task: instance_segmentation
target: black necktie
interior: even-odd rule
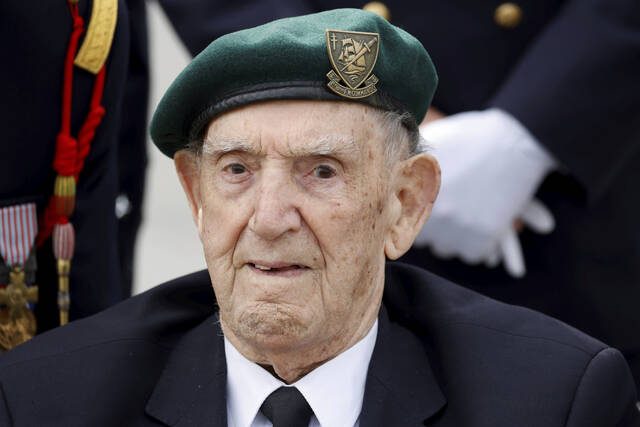
[[[259,410],[272,422],[273,427],[308,427],[309,422],[313,412],[303,395],[294,387],[280,387],[267,397]]]

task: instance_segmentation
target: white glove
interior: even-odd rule
[[[498,249],[487,257],[485,264],[489,267],[496,267],[502,259],[505,269],[512,277],[519,278],[524,277],[526,270],[523,253],[516,229],[512,226],[500,239]],[[549,210],[537,199],[532,199],[527,205],[519,217],[523,225],[540,234],[547,234],[553,231],[555,227],[555,221],[553,216]]]
[[[535,230],[550,231],[553,227],[553,219],[545,208],[531,208],[532,197],[543,178],[554,166],[553,159],[517,120],[502,110],[492,109],[486,111],[461,113],[435,121],[421,127],[421,133],[433,149],[432,153],[440,163],[442,174],[441,189],[430,218],[416,239],[416,246],[429,246],[436,255],[444,258],[456,256],[473,265],[482,262],[492,266],[503,260],[508,271],[517,276],[524,274],[524,263],[517,235],[513,228],[514,220],[523,216],[524,222]],[[530,208],[540,215],[542,209],[546,214],[541,222],[551,223],[551,227],[538,227],[530,222]]]

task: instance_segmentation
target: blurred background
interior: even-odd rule
[[[145,203],[143,207],[143,219],[136,248],[133,292],[138,293],[175,277],[205,268],[201,246],[183,193],[173,167],[173,162],[153,146],[149,140],[148,148],[149,162],[147,173],[147,185],[145,191]],[[154,110],[162,95],[176,76],[190,61],[191,56],[179,40],[162,10],[156,2],[148,2],[148,14],[151,81],[150,104],[150,113]]]

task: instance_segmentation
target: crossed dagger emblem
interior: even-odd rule
[[[375,44],[377,40],[376,38],[372,38],[368,43],[364,43],[362,48],[359,51],[351,60],[342,67],[341,72],[346,70],[349,66],[353,64],[361,57],[367,52],[371,52],[371,48]]]

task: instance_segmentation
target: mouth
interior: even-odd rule
[[[259,274],[282,276],[291,276],[299,274],[309,269],[309,267],[301,264],[296,264],[284,262],[267,262],[257,261],[245,264],[253,271]]]

